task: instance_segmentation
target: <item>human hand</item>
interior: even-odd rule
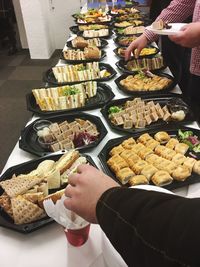
[[[180,32],[175,35],[170,35],[169,38],[171,40],[177,44],[181,45],[182,46],[191,48],[196,47],[200,45],[200,22],[194,22],[188,24],[183,27],[182,28]]]
[[[147,46],[148,42],[148,40],[144,34],[143,34],[140,36],[129,45],[125,52],[125,60],[128,61],[126,60],[130,59],[132,51],[134,53],[136,58],[138,58],[140,53],[143,48]]]
[[[74,212],[88,221],[92,223],[97,223],[96,212],[96,206],[99,199],[104,192],[108,189],[114,187],[119,186],[119,184],[109,177],[102,172],[91,166],[86,164],[82,164],[77,168],[78,173],[70,175],[68,182],[69,183],[65,190],[65,194],[68,198],[64,202],[65,207],[70,210],[74,211]]]

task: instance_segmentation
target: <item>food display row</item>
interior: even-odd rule
[[[43,76],[44,85],[37,88],[32,88],[26,99],[28,110],[35,114],[34,119],[21,132],[19,143],[19,149],[41,158],[9,168],[0,178],[0,225],[24,233],[28,233],[48,224],[53,221],[45,213],[42,202],[49,197],[54,201],[62,196],[70,174],[76,172],[79,165],[85,163],[98,167],[99,160],[104,171],[123,186],[132,186],[140,184],[152,184],[172,189],[199,182],[200,174],[200,151],[199,142],[200,134],[198,130],[193,131],[183,126],[195,120],[190,108],[180,95],[172,93],[177,81],[166,71],[166,65],[158,48],[152,44],[142,50],[138,60],[133,53],[130,60],[126,62],[124,58],[125,48],[143,32],[147,23],[147,15],[142,13],[137,7],[118,8],[114,7],[107,12],[100,9],[92,9],[84,13],[73,14],[76,25],[69,28],[75,34],[67,41],[56,66],[50,66]],[[184,135],[188,135],[188,139],[183,139]]]

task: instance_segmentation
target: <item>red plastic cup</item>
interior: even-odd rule
[[[70,244],[76,247],[82,246],[88,239],[90,227],[90,224],[88,224],[82,228],[78,229],[66,229],[64,230],[68,241]]]

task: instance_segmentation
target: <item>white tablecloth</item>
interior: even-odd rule
[[[102,252],[105,251],[105,238],[102,240],[103,233],[98,225],[92,225],[88,242],[80,248],[75,248],[68,244],[62,228],[54,222],[52,225],[47,226],[32,233],[25,235],[9,230],[0,227],[0,267],[9,267],[13,266],[18,267],[53,267],[57,266],[62,267],[81,267],[106,266]],[[87,113],[96,115],[101,118],[109,133],[99,145],[90,154],[96,163],[98,167],[102,168],[97,157],[97,156],[107,142],[109,140],[120,136],[122,135],[112,132],[99,110],[94,110]],[[4,168],[2,174],[7,168],[35,158],[36,157],[19,149],[17,142]],[[200,188],[199,183],[188,187],[175,190],[175,193],[183,196],[196,197],[200,195]],[[107,56],[104,62],[110,64],[117,70],[115,63],[119,59],[114,55],[113,50],[115,47],[113,39],[110,39],[108,48],[106,48]],[[127,96],[119,91],[116,86],[113,80],[107,83],[111,86],[112,90],[116,96],[115,99],[125,97]],[[176,87],[173,92],[180,93],[180,89]],[[197,128],[197,124],[193,123],[191,126]],[[29,123],[37,118],[35,115]],[[115,254],[112,250],[113,260]],[[114,265],[110,263],[110,267],[114,267]]]

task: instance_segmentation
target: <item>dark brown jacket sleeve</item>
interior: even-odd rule
[[[170,267],[191,266],[195,267],[200,266],[200,255],[199,251],[200,243],[200,199],[188,199],[174,195],[151,191],[136,189],[122,188],[119,187],[110,189],[103,194],[98,202],[96,210],[99,224],[115,248],[121,255],[128,266],[139,267]]]

